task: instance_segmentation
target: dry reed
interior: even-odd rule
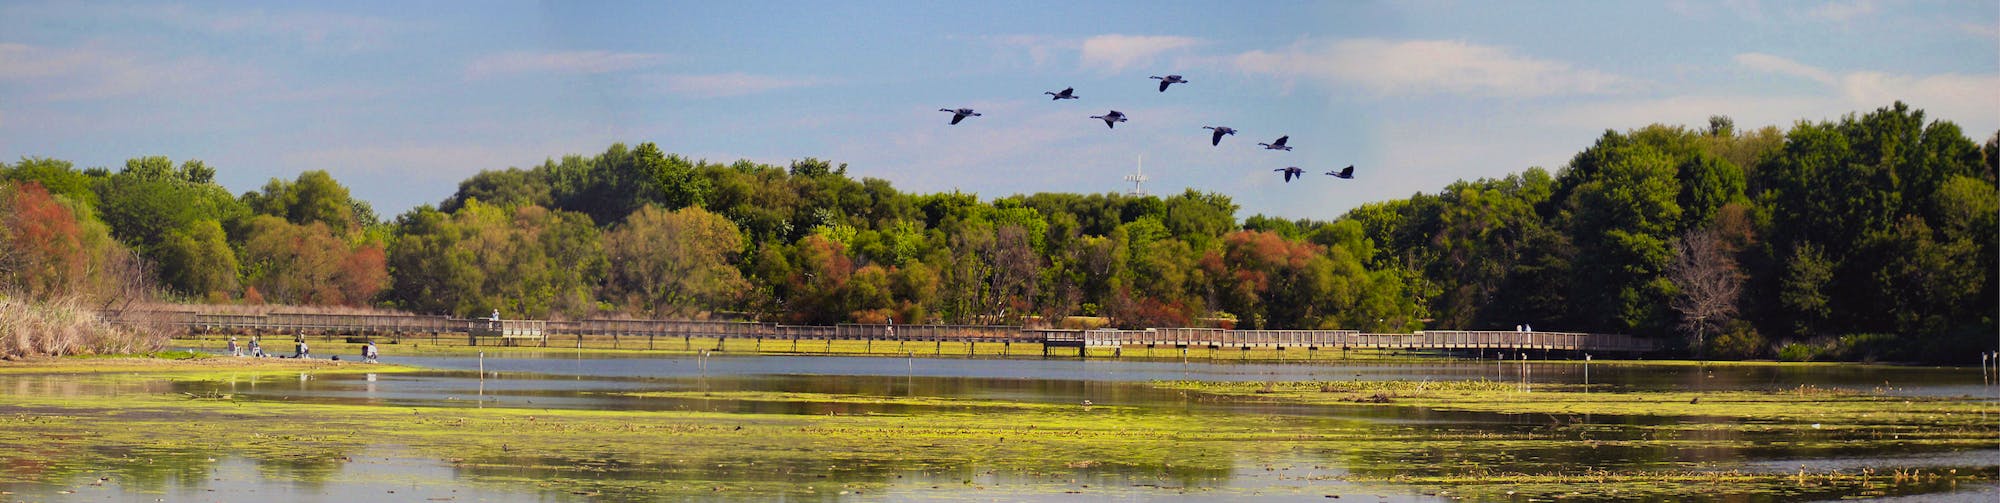
[[[0,296],[0,359],[15,360],[24,358],[81,354],[129,354],[159,350],[168,342],[168,332],[163,326],[140,320],[129,320],[125,323],[113,324],[102,319],[93,311],[83,307],[83,301],[75,297],[65,297],[43,302],[32,302],[17,298]]]

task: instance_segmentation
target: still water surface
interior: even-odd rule
[[[1063,404],[1089,403],[1137,414],[1182,416],[1193,425],[1213,417],[1270,416],[1292,427],[1415,429],[1453,436],[1490,432],[1505,434],[1543,427],[1548,419],[1526,415],[1341,405],[1263,405],[1213,401],[1146,385],[1151,381],[1488,380],[1532,385],[1589,383],[1593,390],[1785,390],[1805,385],[1919,396],[2000,398],[1974,369],[1875,366],[1687,366],[1467,361],[1412,363],[1347,362],[1255,363],[1201,361],[764,356],[584,356],[556,352],[498,357],[410,357],[385,360],[432,370],[402,374],[329,375],[213,381],[73,383],[60,376],[0,376],[0,394],[229,393],[243,400],[423,407],[686,411],[790,415],[863,414],[922,415],[939,405],[727,399],[735,392],[769,392]],[[0,500],[181,501],[569,501],[599,496],[543,491],[493,482],[546,475],[518,469],[463,468],[420,457],[395,446],[373,446],[349,456],[360,462],[312,467],[308,477],[273,462],[213,453],[171,477],[119,477],[104,485],[80,484],[77,479],[0,483]],[[1066,481],[1003,471],[941,473],[912,467],[872,466],[867,477],[888,489],[865,494],[818,489],[785,493],[783,499],[1020,501],[1118,498],[1165,501],[1230,499],[1325,501],[1331,493],[1371,501],[1450,501],[1450,493],[1361,486],[1336,479],[1367,464],[1368,455],[1295,452],[1242,455],[1224,471],[1164,474],[1141,470],[1083,469]],[[1819,471],[1890,465],[1904,467],[2000,467],[2000,449],[1927,452],[1847,452],[1749,448],[1685,453],[1662,448],[1521,448],[1503,453],[1514,467],[1528,472],[1584,465],[1600,469],[1697,469],[1787,473],[1802,468]],[[1999,494],[1990,484],[1924,493],[1923,500],[1994,501]],[[1590,417],[1599,424],[1702,422],[1704,418]],[[1596,432],[1609,441],[1620,434],[1615,429]],[[741,493],[719,499],[765,499]],[[1780,499],[1815,499],[1809,493]],[[643,469],[622,476],[648,477]]]

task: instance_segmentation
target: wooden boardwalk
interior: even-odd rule
[[[1367,333],[1351,330],[1236,330],[1193,328],[1161,328],[1141,330],[1069,330],[1033,329],[1016,326],[940,325],[862,325],[810,326],[752,322],[594,319],[570,321],[462,319],[443,316],[276,313],[261,315],[204,314],[188,311],[101,311],[100,316],[113,323],[165,325],[198,333],[240,333],[386,336],[391,337],[465,335],[476,346],[483,339],[511,344],[560,345],[571,339],[580,347],[585,338],[636,339],[644,340],[648,348],[660,340],[718,339],[725,344],[731,339],[765,341],[835,341],[886,342],[1038,344],[1046,355],[1054,348],[1076,348],[1081,356],[1091,348],[1161,348],[1343,350],[1359,349],[1421,351],[1482,350],[1528,350],[1615,353],[1644,353],[1661,349],[1653,340],[1626,335],[1555,332],[1475,331],[1424,331],[1412,333]]]

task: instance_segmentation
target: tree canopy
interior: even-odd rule
[[[438,205],[415,208],[384,222],[327,171],[313,170],[234,197],[213,182],[217,170],[200,161],[137,156],[116,173],[33,156],[0,169],[0,288],[37,293],[117,289],[112,269],[155,278],[170,297],[201,301],[363,305],[463,316],[499,309],[517,316],[725,317],[808,323],[1060,323],[1081,316],[1124,327],[1199,325],[1377,330],[1538,328],[1626,333],[1685,343],[1690,354],[1947,360],[1975,353],[1995,330],[1999,133],[1978,144],[1949,122],[1927,121],[1923,112],[1898,104],[1836,120],[1746,131],[1719,115],[1703,129],[1659,125],[1602,134],[1563,166],[1450,184],[1436,192],[1372,203],[1321,220],[1244,216],[1229,195],[1191,190],[1165,197],[1045,193],[985,199],[969,193],[904,194],[886,180],[850,177],[846,165],[808,157],[783,166],[689,160],[648,142],[472,175]]]

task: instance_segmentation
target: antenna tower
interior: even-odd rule
[[[1138,156],[1138,165],[1135,169],[1135,173],[1122,178],[1133,183],[1133,187],[1126,195],[1132,197],[1142,197],[1148,195],[1141,185],[1150,178],[1143,174],[1143,156]]]

